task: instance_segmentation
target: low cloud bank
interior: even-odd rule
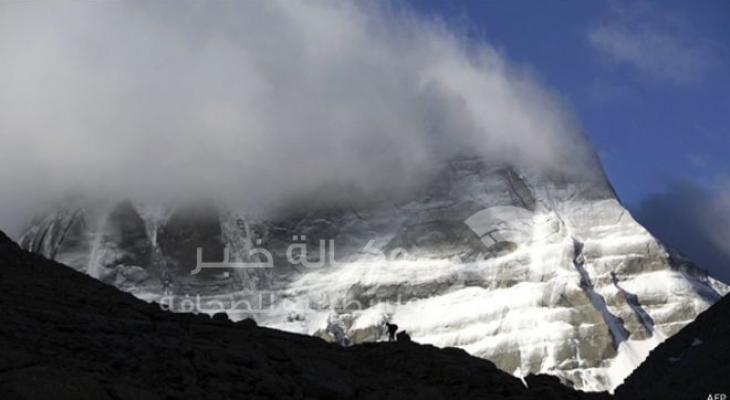
[[[291,200],[311,197],[334,202],[345,191],[350,198],[397,190],[417,182],[424,172],[443,159],[462,153],[477,153],[488,159],[544,168],[561,168],[567,158],[580,163],[584,144],[578,124],[562,102],[526,73],[510,64],[486,43],[468,43],[439,22],[426,20],[390,3],[272,0],[237,2],[5,2],[0,5],[0,168],[0,228],[12,229],[38,201],[53,198],[69,190],[139,197],[203,195],[241,202],[250,207],[282,205]]]

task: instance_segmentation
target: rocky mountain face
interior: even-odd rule
[[[669,250],[637,223],[617,200],[598,163],[576,167],[574,172],[540,171],[506,165],[493,165],[475,157],[453,159],[432,174],[429,184],[409,198],[361,205],[302,210],[266,219],[227,207],[204,205],[169,207],[79,198],[69,200],[34,221],[20,240],[23,247],[65,264],[144,299],[158,301],[175,310],[213,313],[224,311],[234,320],[252,317],[261,325],[349,344],[383,340],[385,321],[396,324],[418,342],[464,349],[467,353],[493,361],[500,369],[518,376],[534,373],[548,373],[581,390],[609,390],[617,387],[657,344],[683,328],[729,289]]]
[[[661,398],[692,399],[726,399],[730,393],[730,322],[730,297],[725,296],[676,334],[655,348],[648,357],[616,391],[617,397],[629,400],[645,400]]]
[[[529,375],[522,381],[498,369],[489,361],[473,357],[456,348],[441,349],[406,341],[391,343],[373,343],[344,347],[310,336],[294,334],[258,327],[250,318],[234,324],[223,313],[210,317],[199,314],[163,312],[156,304],[147,303],[62,265],[21,249],[0,231],[0,307],[2,314],[0,331],[0,398],[10,400],[87,400],[226,399],[399,399],[407,397],[427,399],[602,399],[606,395],[582,393],[563,386],[555,377]]]

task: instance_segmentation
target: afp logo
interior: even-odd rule
[[[725,393],[712,393],[708,395],[707,400],[727,400],[728,398],[727,394]]]

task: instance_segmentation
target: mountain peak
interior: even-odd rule
[[[459,157],[433,173],[426,184],[406,198],[348,206],[313,208],[274,217],[257,216],[232,207],[207,208],[205,213],[167,205],[134,203],[121,208],[115,201],[93,207],[68,205],[52,212],[29,227],[22,239],[22,245],[148,300],[164,302],[175,310],[186,310],[186,299],[199,298],[203,312],[223,308],[232,319],[255,318],[259,324],[348,344],[382,340],[382,321],[394,321],[417,341],[443,347],[458,346],[471,354],[492,360],[500,369],[514,374],[549,373],[578,388],[597,391],[615,388],[643,359],[650,349],[691,321],[728,289],[690,264],[675,258],[621,206],[600,168],[574,174],[545,170],[532,170],[470,157]],[[272,268],[228,268],[227,261],[269,263]],[[198,265],[223,261],[224,266],[195,272]]]

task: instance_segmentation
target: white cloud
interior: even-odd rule
[[[644,76],[660,81],[666,81],[681,85],[697,83],[716,65],[717,59],[709,44],[701,39],[693,37],[685,26],[686,24],[676,18],[664,18],[659,12],[643,7],[638,6],[626,9],[615,8],[613,17],[594,27],[588,33],[588,43],[612,64],[629,66]]]
[[[257,0],[236,2],[0,2],[0,159],[4,160],[0,175],[0,226],[37,199],[50,198],[72,187],[85,191],[111,191],[129,196],[211,194],[257,205],[280,205],[298,197],[337,200],[343,191],[320,189],[346,186],[349,197],[390,191],[411,185],[432,165],[459,152],[475,152],[489,159],[559,168],[565,154],[576,154],[573,142],[580,141],[579,126],[561,101],[503,58],[486,43],[468,44],[441,24],[426,21],[408,13],[354,1],[314,1]]]

